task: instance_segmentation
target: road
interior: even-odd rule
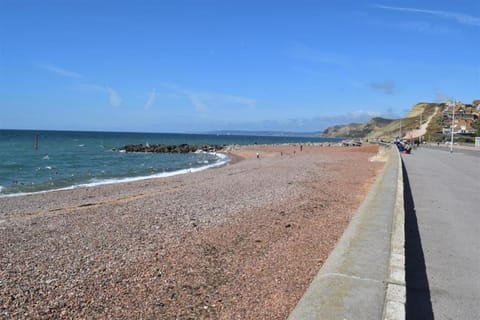
[[[407,310],[407,319],[480,319],[480,151],[455,150],[451,154],[447,149],[420,148],[407,155],[403,155],[404,166],[406,227],[405,231],[406,243],[405,248],[406,254]]]

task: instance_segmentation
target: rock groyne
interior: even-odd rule
[[[209,144],[201,145],[182,144],[176,145],[152,144],[153,145],[135,144],[130,144],[114,150],[114,151],[135,152],[140,152],[163,153],[187,153],[200,151],[209,152],[213,152],[221,150],[226,146],[224,145],[207,145]]]

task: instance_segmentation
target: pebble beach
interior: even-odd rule
[[[177,176],[20,196],[0,198],[0,319],[286,319],[334,247],[383,166],[383,162],[369,161],[379,151],[377,146],[348,147],[304,145],[301,150],[299,145],[252,145],[231,147],[225,153],[233,160],[221,167]]]

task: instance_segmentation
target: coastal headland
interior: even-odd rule
[[[185,175],[22,196],[0,198],[0,315],[8,319],[36,318],[197,319],[286,319],[326,259],[370,188],[384,163],[369,161],[378,151],[376,144],[359,147],[333,147],[300,145],[256,145],[229,148],[225,151],[234,161],[221,167]]]

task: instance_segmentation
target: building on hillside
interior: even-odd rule
[[[472,105],[476,110],[480,110],[480,100],[474,100],[472,103]]]
[[[472,134],[476,132],[476,130],[471,127],[471,122],[467,120],[463,119],[456,119],[455,122],[453,129],[453,133],[454,135],[461,134]],[[442,131],[443,135],[446,136],[451,135],[451,126],[447,128],[443,128]]]
[[[475,120],[479,118],[479,115],[476,113],[461,113],[457,114],[459,115],[455,114],[455,118],[459,119],[470,120]]]
[[[480,118],[478,113],[473,113],[470,108],[468,112],[467,112],[465,108],[461,107],[455,109],[455,119],[475,120]],[[452,119],[453,115],[453,108],[451,107],[446,107],[442,112],[444,118],[451,119]]]
[[[452,113],[452,108],[449,106],[448,106],[444,108],[442,112],[443,116],[446,117],[450,116]]]

